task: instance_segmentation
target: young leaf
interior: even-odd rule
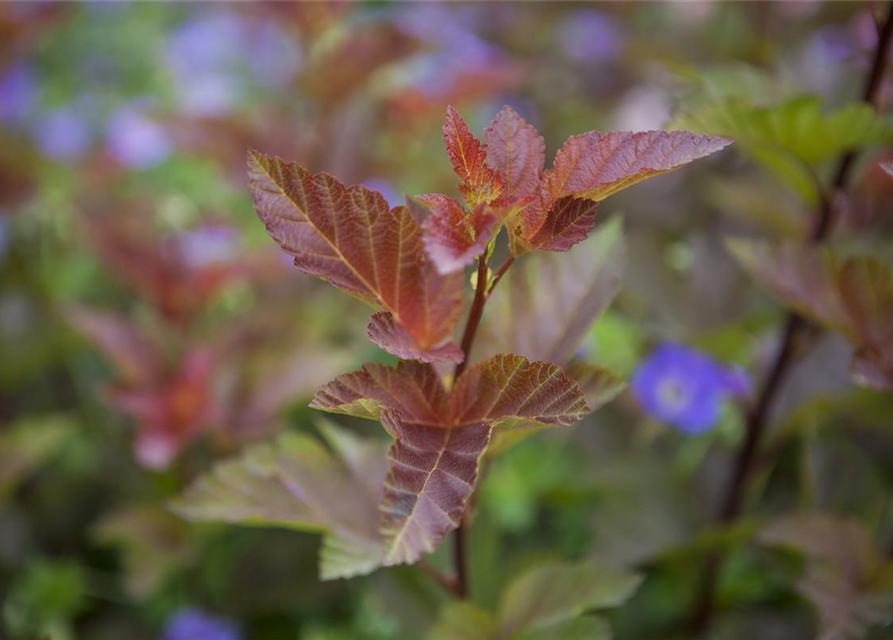
[[[502,637],[514,637],[518,634],[547,629],[564,624],[591,610],[618,607],[630,598],[641,582],[641,577],[621,569],[587,561],[579,564],[549,563],[537,566],[522,575],[512,583],[503,596],[499,610],[499,625]]]
[[[325,430],[334,451],[329,452],[315,439],[302,434],[289,433],[279,437],[275,442],[258,445],[248,449],[238,458],[219,463],[212,471],[195,482],[172,506],[175,513],[190,520],[231,522],[254,526],[277,526],[324,533],[320,570],[322,580],[368,574],[382,563],[382,544],[379,532],[376,499],[368,488],[380,486],[386,471],[385,449],[383,444],[360,440],[330,425]]]
[[[312,174],[299,165],[251,152],[249,156],[249,173],[255,208],[270,234],[295,260],[295,266],[302,272],[319,277],[385,311],[404,329],[406,333],[381,330],[381,317],[370,333],[380,340],[379,346],[402,357],[410,351],[415,358],[429,360],[444,358],[461,360],[457,349],[437,349],[448,342],[462,311],[462,277],[459,273],[443,276],[424,257],[420,226],[407,208],[400,206],[390,209],[383,196],[360,185],[347,188],[327,173]],[[406,335],[413,339],[407,346]]]
[[[442,275],[461,270],[476,259],[485,250],[495,231],[498,219],[484,204],[479,205],[467,216],[461,205],[451,198],[440,194],[430,194],[417,198],[431,207],[432,213],[425,221],[422,226],[424,232],[423,239],[428,257]]]
[[[650,177],[665,173],[712,154],[733,143],[731,139],[694,134],[688,131],[612,132],[605,134],[594,131],[570,137],[557,153],[552,167],[544,176],[545,192],[552,203],[565,196],[583,198],[596,202]]]
[[[545,142],[533,126],[526,123],[511,107],[506,105],[500,111],[489,126],[484,132],[487,145],[487,154],[486,161],[489,167],[500,175],[504,184],[503,199],[513,201],[537,194],[545,162]]]
[[[492,170],[486,163],[487,153],[480,141],[471,133],[467,124],[454,108],[449,105],[443,128],[443,139],[455,172],[462,181],[459,190],[469,207],[473,209],[479,204],[492,202],[503,193],[503,181],[499,174]]]
[[[381,530],[385,540],[385,565],[412,563],[439,546],[447,534],[459,525],[466,503],[476,483],[478,463],[489,442],[491,429],[487,423],[465,425],[447,429],[403,422],[396,411],[389,410],[382,413],[382,423],[395,439],[388,455],[391,465],[385,481],[380,507],[383,516]]]

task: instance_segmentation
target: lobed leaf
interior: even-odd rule
[[[401,206],[390,209],[382,195],[358,185],[347,188],[327,173],[312,174],[298,164],[252,152],[249,156],[249,183],[257,212],[270,234],[294,260],[296,268],[305,273],[319,277],[389,313],[406,332],[399,334],[383,331],[372,332],[380,339],[379,346],[390,352],[406,353],[405,336],[412,337],[414,354],[429,360],[458,357],[455,349],[437,349],[448,342],[462,312],[462,275],[458,274],[443,276],[424,257],[420,226],[407,207]]]
[[[334,449],[331,453],[315,439],[302,434],[288,433],[274,441],[249,448],[237,458],[218,463],[212,471],[195,482],[171,506],[175,513],[189,520],[230,522],[254,526],[278,526],[324,533],[320,570],[323,580],[367,574],[381,564],[382,544],[377,525],[378,519],[375,497],[369,492],[369,487],[379,487],[384,477],[386,466],[384,445],[369,441],[363,442],[330,425],[326,429],[326,436]]]
[[[479,205],[467,216],[461,205],[451,198],[440,194],[430,194],[417,198],[431,207],[432,213],[423,224],[423,241],[428,257],[440,273],[445,275],[462,269],[471,263],[485,251],[496,230],[498,219],[484,204]]]
[[[366,364],[362,370],[341,375],[319,389],[309,407],[331,412],[379,420],[383,410],[389,408],[399,411],[402,417],[417,424],[442,427],[450,424],[448,410],[448,396],[438,373],[432,366],[410,361],[401,361],[396,367],[374,364]]]
[[[413,563],[440,545],[447,534],[459,525],[466,503],[476,483],[478,463],[490,440],[491,429],[489,424],[483,423],[458,426],[447,429],[404,422],[394,410],[382,412],[382,423],[395,439],[388,454],[391,465],[385,481],[380,507],[383,516],[381,530],[385,540],[385,565]]]
[[[443,139],[455,172],[462,181],[459,190],[469,207],[473,209],[479,204],[493,201],[502,194],[504,187],[502,178],[486,164],[487,153],[483,145],[471,132],[467,124],[453,107],[448,106],[443,131]]]
[[[531,362],[523,356],[501,354],[491,357],[472,366],[457,380],[450,399],[451,413],[454,424],[469,424],[477,422],[488,422],[495,428],[539,425],[568,426],[583,418],[589,411],[579,386],[556,365],[543,362]]]

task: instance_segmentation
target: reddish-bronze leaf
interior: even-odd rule
[[[341,375],[319,389],[311,402],[310,407],[326,411],[374,419],[379,419],[381,413],[386,407],[399,411],[401,416],[414,423],[442,427],[448,425],[448,396],[439,375],[432,366],[412,361],[402,361],[395,368],[377,364],[366,364],[362,370]]]
[[[589,411],[579,387],[555,365],[529,361],[521,356],[497,355],[475,365],[460,376],[451,393],[447,393],[434,366],[404,361],[394,368],[369,363],[360,371],[343,375],[321,388],[310,406],[328,411],[379,419],[396,440],[390,451],[391,464],[381,504],[387,564],[414,562],[430,551],[457,525],[475,481],[478,461],[485,451],[493,429],[570,425]]]
[[[557,366],[546,362],[531,362],[523,356],[500,354],[479,362],[467,370],[457,381],[450,398],[450,408],[454,424],[469,424],[477,422],[490,422],[493,427],[510,427],[535,423],[547,425],[568,426],[581,419],[589,412],[587,405],[578,385]]]
[[[393,410],[382,412],[382,423],[395,439],[389,451],[390,469],[384,483],[384,489],[380,505],[382,516],[382,533],[385,540],[384,565],[391,565],[416,562],[423,554],[432,552],[459,523],[467,501],[476,483],[478,463],[489,442],[491,426],[483,422],[448,429],[407,423]]]
[[[500,111],[489,126],[484,132],[487,145],[486,163],[501,176],[504,186],[503,198],[513,201],[523,197],[537,194],[544,166],[545,156],[545,142],[533,126],[528,124],[507,104]]]
[[[448,155],[453,165],[455,173],[462,181],[459,190],[469,207],[474,208],[479,204],[493,201],[501,195],[504,187],[500,176],[486,164],[487,152],[481,143],[471,132],[467,124],[453,107],[448,106],[443,131],[443,137]]]
[[[462,269],[473,262],[485,250],[494,233],[498,218],[488,210],[486,204],[479,204],[468,216],[458,201],[441,194],[429,194],[417,198],[431,207],[432,212],[422,225],[424,233],[423,240],[428,257],[441,274],[448,274]]]
[[[540,227],[531,235],[523,239],[523,243],[532,249],[536,249],[548,251],[568,251],[576,244],[586,239],[595,224],[598,204],[588,200],[571,197],[562,197],[551,205]]]
[[[884,264],[875,258],[854,258],[845,262],[838,275],[841,300],[850,318],[854,332],[860,338],[852,369],[859,382],[877,388],[893,389],[893,272]]]
[[[125,385],[132,386],[153,382],[163,374],[163,364],[159,348],[139,331],[128,318],[115,314],[95,311],[82,307],[68,308],[66,315],[71,323],[99,348],[115,369],[120,382]]]
[[[589,199],[596,202],[647,178],[671,171],[720,150],[732,143],[731,139],[695,134],[685,131],[612,132],[605,134],[594,131],[569,138],[557,153],[552,168],[544,174],[545,192],[551,202],[568,195]]]
[[[443,354],[456,355],[454,350],[437,350],[449,340],[462,311],[461,295],[463,279],[461,274],[442,275],[425,259],[419,225],[405,206],[391,208],[380,194],[358,185],[347,188],[332,176],[323,172],[315,175],[298,165],[252,152],[249,157],[250,184],[256,210],[270,234],[295,260],[295,266],[303,272],[319,277],[389,313],[415,343],[415,352],[432,360]],[[405,344],[385,342],[393,333],[379,332],[379,346],[391,352],[406,353]]]
[[[829,253],[818,249],[807,248],[793,244],[774,244],[737,239],[727,241],[729,250],[739,263],[756,281],[773,295],[806,316],[850,335],[850,323],[837,291],[834,261]]]
[[[460,347],[451,341],[441,345],[422,350],[404,327],[395,320],[392,314],[386,311],[379,311],[373,315],[367,328],[367,336],[371,342],[401,359],[417,360],[428,363],[432,362],[449,361],[458,363],[463,361],[464,355]]]

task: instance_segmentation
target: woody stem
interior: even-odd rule
[[[456,366],[454,373],[454,381],[458,379],[467,367],[471,351],[489,294],[513,262],[513,258],[509,257],[498,270],[488,288],[488,271],[487,256],[485,252],[478,258],[477,277],[474,297],[467,321],[462,335],[461,348],[464,355],[463,361]],[[454,534],[454,557],[456,582],[454,591],[459,598],[466,598],[468,591],[468,582],[466,570],[466,528],[461,520]]]

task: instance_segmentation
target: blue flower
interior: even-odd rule
[[[60,162],[70,162],[79,159],[89,149],[91,142],[90,126],[80,109],[72,105],[55,109],[45,114],[38,119],[33,128],[33,135],[35,143],[40,152],[47,157]]]
[[[579,62],[605,62],[613,60],[618,56],[623,45],[623,38],[614,24],[608,17],[596,10],[585,9],[573,12],[558,24],[555,36],[567,56]]]
[[[184,608],[175,613],[168,621],[161,640],[241,640],[241,636],[234,625],[229,621],[194,608]]]
[[[25,122],[35,103],[37,95],[37,83],[29,66],[23,61],[15,61],[0,74],[0,122],[10,127],[19,127]]]
[[[633,376],[631,387],[632,393],[645,412],[656,419],[673,426],[686,433],[695,434],[703,432],[714,426],[719,417],[722,402],[729,396],[744,397],[749,393],[750,382],[747,374],[740,370],[725,367],[701,353],[678,344],[664,343],[657,348],[639,366]]]
[[[107,143],[109,151],[118,162],[135,169],[144,169],[164,161],[172,152],[172,143],[166,130],[158,123],[146,116],[138,106],[129,105],[116,111],[109,120],[107,130]]]

